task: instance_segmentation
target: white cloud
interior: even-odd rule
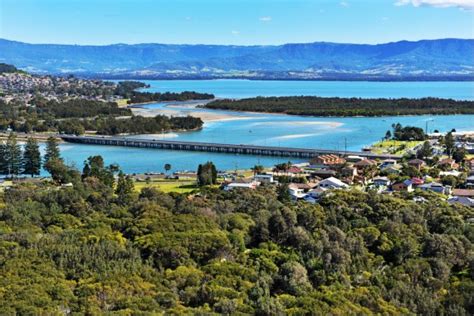
[[[443,8],[450,7],[458,7],[464,9],[474,9],[474,0],[397,0],[395,3],[396,6],[410,5],[410,4],[416,7],[425,6],[430,6]]]
[[[269,22],[273,19],[272,18],[271,16],[263,16],[258,19],[262,22]]]
[[[340,4],[340,6],[345,7],[349,7],[349,3],[345,1],[341,1]]]
[[[241,33],[237,30],[232,30],[231,33],[233,35],[238,35]]]

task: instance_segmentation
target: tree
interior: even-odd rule
[[[171,169],[172,168],[171,164],[167,163],[164,165],[164,168],[167,174]]]
[[[452,132],[450,132],[446,134],[444,138],[444,142],[446,149],[446,153],[450,156],[452,155],[455,145],[455,141]]]
[[[8,174],[14,176],[19,174],[21,170],[21,163],[22,155],[21,148],[17,142],[16,135],[13,133],[11,133],[8,138],[5,146],[4,155],[6,170]]]
[[[385,140],[390,140],[392,136],[392,134],[390,130],[387,130],[386,134],[385,135]]]
[[[254,176],[263,172],[264,171],[264,167],[261,165],[256,165],[250,169],[253,171],[254,175]]]
[[[199,186],[210,185],[215,184],[217,180],[217,170],[215,166],[212,162],[209,161],[203,165],[200,164],[198,167],[197,174],[197,181]]]
[[[452,156],[454,160],[458,163],[460,163],[464,160],[466,156],[466,152],[465,148],[461,147],[458,147],[454,149]]]
[[[1,143],[0,144],[0,174],[6,175],[8,172],[7,162],[6,157],[6,146],[3,142]]]
[[[33,138],[28,138],[27,142],[24,148],[22,163],[23,174],[27,174],[33,177],[40,174],[41,166],[41,156],[39,148],[37,141]]]
[[[118,166],[114,165],[110,165],[107,167],[105,167],[103,158],[99,155],[95,155],[97,156],[92,156],[88,157],[86,161],[84,162],[84,166],[82,176],[83,180],[88,177],[94,177],[98,179],[103,183],[109,187],[112,188],[114,184],[114,173],[119,172]]]
[[[117,194],[118,198],[118,202],[123,205],[129,204],[132,199],[133,194],[134,190],[134,185],[133,181],[130,177],[125,175],[121,170],[118,175],[118,179],[116,188],[115,193]]]
[[[47,139],[46,146],[46,152],[44,157],[44,161],[45,165],[51,160],[55,159],[59,160],[63,160],[62,159],[60,155],[60,151],[57,139],[52,136]]]
[[[432,155],[432,148],[429,141],[425,141],[422,146],[417,152],[417,157],[421,159],[425,159]]]

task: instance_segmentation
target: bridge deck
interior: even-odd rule
[[[303,158],[311,158],[318,155],[325,154],[334,154],[342,156],[354,155],[374,159],[401,159],[402,156],[386,154],[377,154],[369,152],[346,151],[323,149],[315,149],[253,145],[233,144],[209,143],[203,142],[176,141],[152,139],[142,139],[123,137],[93,136],[81,136],[61,135],[62,139],[67,142],[87,144],[132,147],[150,148],[192,151],[215,152],[238,154],[277,156],[283,156]]]

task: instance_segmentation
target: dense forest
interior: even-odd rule
[[[135,193],[131,180],[122,174],[117,166],[106,166],[100,156],[87,158],[82,173],[64,165],[56,150],[48,150],[50,170],[58,183],[72,182],[72,186],[59,187],[52,184],[19,184],[0,194],[0,307],[2,314],[168,314],[343,315],[388,315],[411,314],[436,315],[472,315],[474,311],[473,253],[474,227],[467,219],[474,217],[473,208],[447,204],[434,194],[425,193],[426,203],[414,203],[409,196],[389,196],[351,191],[334,191],[322,199],[320,204],[291,203],[281,189],[263,186],[255,190],[227,192],[206,187],[192,194],[166,194],[150,187]],[[119,178],[114,185],[114,175]]]
[[[474,101],[457,101],[450,99],[429,98],[413,99],[402,98],[400,99],[374,99],[352,98],[329,98],[306,96],[295,96],[293,97],[261,97],[233,100],[229,99],[217,100],[206,104],[204,107],[212,109],[220,109],[242,111],[248,111],[291,114],[296,115],[327,116],[368,116],[401,115],[442,114],[474,114]]]
[[[135,134],[146,133],[156,133],[174,130],[193,130],[201,128],[203,124],[202,119],[188,116],[184,117],[168,117],[161,115],[154,117],[133,116],[130,109],[118,107],[115,102],[108,102],[77,99],[60,102],[36,98],[34,107],[13,102],[5,103],[0,100],[0,131],[9,128],[16,132],[43,132],[50,131],[62,133],[79,135],[87,131],[95,131],[99,134],[112,135],[123,133]]]
[[[134,91],[131,95],[128,101],[129,104],[142,103],[152,102],[173,101],[201,100],[214,99],[214,95],[206,93],[200,93],[192,91],[185,91],[178,93],[169,92],[161,93],[157,92],[155,93]]]

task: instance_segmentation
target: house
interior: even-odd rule
[[[397,165],[397,161],[393,159],[386,159],[384,160],[383,160],[380,166],[380,169],[383,170],[383,169]]]
[[[451,193],[453,196],[464,197],[474,198],[474,190],[472,189],[453,189]]]
[[[400,164],[396,164],[396,165],[386,167],[383,169],[384,173],[389,174],[400,174],[401,172],[402,166]]]
[[[451,187],[449,186],[443,186],[442,184],[434,182],[430,182],[432,183],[426,183],[422,185],[419,185],[418,188],[425,191],[432,191],[437,193],[449,195],[451,192]]]
[[[235,189],[256,189],[256,188],[259,184],[258,182],[254,181],[250,182],[232,182],[225,185],[224,188],[225,191],[229,191]]]
[[[254,176],[254,180],[258,182],[263,183],[270,184],[275,182],[272,174],[258,174]]]
[[[322,187],[318,187],[313,189],[308,192],[308,196],[312,197],[312,198],[317,200],[329,189]]]
[[[374,161],[369,159],[365,159],[355,163],[354,166],[356,168],[359,170],[361,170],[374,166],[375,166],[378,164]]]
[[[379,176],[372,179],[373,184],[376,186],[382,187],[386,187],[390,185],[390,181],[387,177],[383,177]]]
[[[327,154],[329,155],[321,155],[314,158],[310,161],[310,164],[315,166],[318,167],[335,167],[343,165],[346,161],[345,159],[336,155],[332,154]]]
[[[419,170],[421,170],[422,167],[426,166],[426,164],[424,160],[418,159],[412,159],[407,162],[408,165],[414,167]]]
[[[346,160],[349,162],[358,162],[363,160],[366,159],[360,156],[350,155],[346,157]]]
[[[324,179],[332,177],[335,177],[337,173],[336,171],[328,169],[317,169],[311,171],[311,176],[314,177],[318,177]]]
[[[414,177],[410,180],[411,182],[414,187],[417,187],[424,184],[425,181],[422,179],[415,177]]]
[[[413,186],[411,180],[406,180],[404,181],[395,183],[391,186],[393,191],[403,191],[410,192],[414,191]]]
[[[470,187],[474,187],[474,175],[470,175],[472,176],[467,177],[466,182],[466,186]]]
[[[358,175],[357,170],[358,169],[350,166],[348,167],[346,167],[342,168],[341,173],[343,177],[346,177],[351,179],[351,181],[354,177]]]
[[[456,196],[448,199],[448,203],[452,204],[457,203],[461,204],[465,206],[474,207],[474,199],[472,198],[467,197],[463,196]]]
[[[452,176],[457,177],[462,174],[462,172],[455,170],[451,170],[449,171],[441,171],[439,175],[442,176]]]
[[[303,170],[300,168],[296,166],[294,166],[290,167],[287,171],[287,173],[294,174],[299,174],[303,173]]]
[[[307,193],[305,192],[309,191],[304,189],[303,187],[292,184],[291,183],[288,187],[288,191],[290,195],[292,200],[298,200],[302,199],[306,197]]]
[[[349,185],[334,177],[331,177],[320,181],[318,185],[318,187],[322,188],[331,189],[344,189],[349,187]]]
[[[460,166],[455,162],[455,160],[451,158],[446,158],[441,160],[436,164],[440,167],[444,169],[456,169]]]

